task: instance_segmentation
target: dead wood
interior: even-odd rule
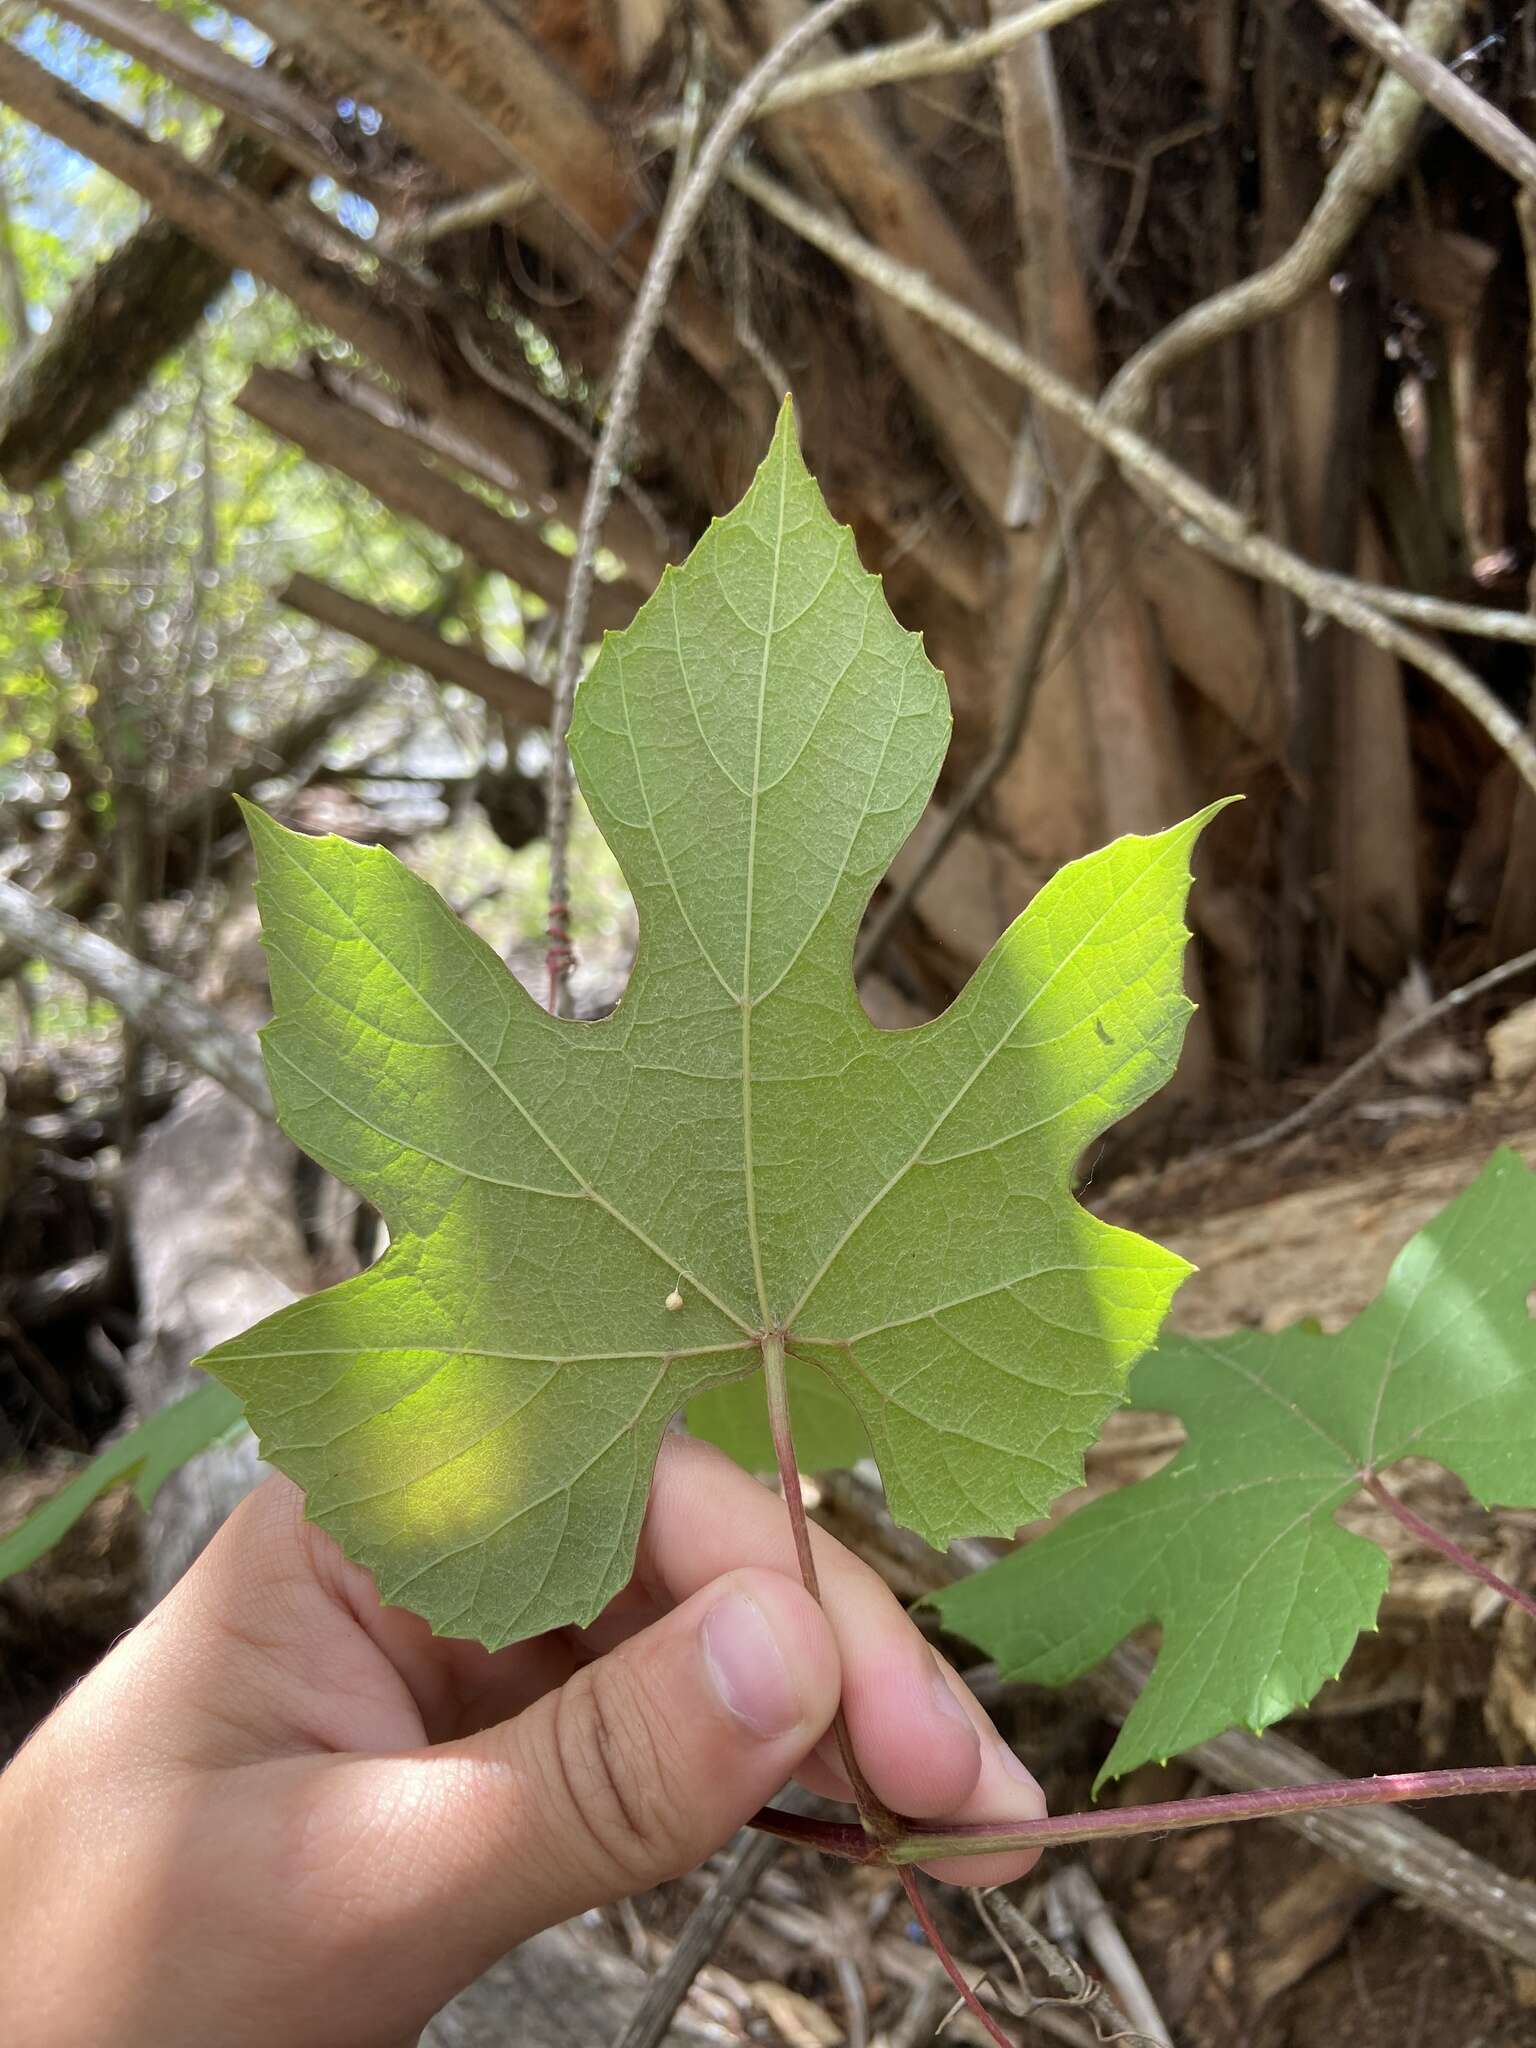
[[[660,212],[653,197],[631,174],[613,128],[603,122],[562,68],[492,0],[440,0],[428,11],[407,0],[343,0],[339,11],[352,13],[412,62],[444,85],[511,149],[521,167],[537,178],[560,213],[631,286],[644,273]],[[669,310],[669,329],[724,393],[740,389],[765,427],[770,411],[761,379],[718,306],[685,279]],[[337,9],[336,0],[323,0],[327,28]]]
[[[175,1056],[211,1078],[260,1118],[271,1119],[271,1099],[255,1038],[248,1033],[232,1031],[222,1018],[165,972],[148,965],[61,912],[40,904],[17,885],[0,879],[0,931],[27,956],[45,959],[115,1005],[122,1017]]]
[[[217,43],[184,26],[166,12],[133,4],[133,0],[58,0],[49,10],[220,109],[233,127],[263,143],[287,163],[314,176],[341,178],[366,195],[379,191],[355,145],[361,131],[352,130],[353,147],[347,147],[334,108],[282,74],[281,65],[253,66],[229,54]]]
[[[602,2048],[618,2039],[647,1994],[649,1980],[641,1964],[617,1953],[582,1923],[571,1922],[539,1934],[504,1958],[433,2020],[422,2038],[421,2048],[534,2048]],[[658,2037],[658,2048],[697,2048],[702,2032],[676,2023]]]
[[[326,364],[323,385],[327,393],[414,444],[420,452],[438,458],[574,528],[580,517],[581,492],[595,444],[578,424],[562,414],[556,426],[551,405],[520,385],[519,417],[493,448],[470,440],[447,424],[416,413],[382,386],[345,366]],[[677,551],[670,532],[658,531],[657,519],[625,495],[623,482],[605,523],[606,543],[623,562],[629,579],[648,591]],[[506,390],[511,376],[498,366],[499,388]]]
[[[420,294],[374,292],[356,273],[293,238],[270,209],[236,183],[190,161],[36,64],[11,44],[0,44],[0,100],[67,145],[92,158],[146,199],[160,217],[233,268],[247,268],[392,375],[412,400],[493,446],[506,419],[506,402],[467,368],[452,338],[451,323]]]
[[[189,337],[230,278],[234,257],[211,250],[169,219],[152,218],[82,280],[46,331],[31,344],[0,387],[0,477],[13,490],[34,490],[54,476],[68,458],[98,435],[137,397],[156,365]],[[201,174],[226,181],[253,202],[278,193],[291,176],[289,163],[264,142],[245,135],[224,134],[204,159]]]
[[[525,724],[545,725],[549,714],[548,693],[523,674],[493,663],[470,646],[449,642],[414,619],[359,601],[315,578],[302,574],[294,576],[279,594],[279,601],[331,630],[353,636],[397,663],[416,667],[440,681],[456,684],[472,692],[498,712]]]
[[[508,518],[419,455],[411,443],[329,391],[323,379],[257,368],[242,389],[236,402],[250,417],[303,448],[314,459],[352,478],[397,513],[419,520],[460,547],[473,560],[502,574],[549,605],[561,604],[567,563],[541,540],[535,520]],[[601,583],[593,591],[593,624],[600,629],[622,626],[632,616],[641,594],[626,584]]]
[[[189,1085],[170,1114],[145,1135],[126,1176],[126,1201],[143,1335],[127,1356],[124,1372],[134,1416],[146,1416],[191,1391],[203,1378],[192,1370],[192,1360],[288,1303],[315,1284],[295,1205],[296,1150],[270,1119],[211,1082]],[[179,1577],[262,1472],[253,1438],[201,1454],[165,1483],[151,1513],[147,1558],[148,1598],[155,1601]]]

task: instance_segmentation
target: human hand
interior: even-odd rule
[[[434,1637],[416,1616],[380,1604],[370,1579],[302,1516],[302,1496],[284,1479],[270,1479],[241,1506],[182,1582],[59,1706],[0,1780],[0,2008],[11,2048],[397,2048],[494,1959],[542,1928],[685,1871],[707,1857],[793,1774],[814,1791],[847,1797],[829,1727],[841,1696],[859,1761],[877,1795],[906,1815],[962,1821],[1038,1817],[1044,1799],[952,1671],[941,1665],[875,1574],[820,1531],[815,1537],[825,1614],[799,1586],[782,1503],[715,1451],[675,1437],[664,1446],[631,1585],[587,1631],[558,1631],[499,1652]],[[943,1877],[989,1885],[1019,1876],[1035,1859],[1019,1853],[933,1866]]]

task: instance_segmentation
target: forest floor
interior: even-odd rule
[[[1536,2039],[1536,1968],[1511,1961],[1277,1825],[1268,1823],[1101,1844],[1084,1858],[1179,2048],[1430,2048],[1529,2048]],[[1282,1326],[1305,1314],[1335,1328],[1373,1297],[1397,1249],[1505,1143],[1536,1162],[1536,1081],[1487,1086],[1437,1115],[1347,1116],[1252,1157],[1171,1162],[1093,1185],[1087,1199],[1104,1216],[1151,1231],[1202,1268],[1182,1292],[1175,1319],[1187,1331]],[[895,1879],[786,1851],[761,1878],[679,2012],[668,2039],[810,2048],[928,2042],[947,2005]],[[1380,1625],[1310,1712],[1284,1730],[1323,1763],[1347,1774],[1524,1760],[1536,1735],[1536,1643],[1430,1555],[1414,1555],[1393,1523],[1370,1530],[1393,1551],[1395,1573]],[[48,1560],[0,1590],[0,1757],[134,1617],[139,1596],[139,1515],[123,1495],[106,1499]],[[703,1872],[572,1928],[565,1963],[586,1985],[587,2002],[519,1991],[518,2048],[602,2048],[674,1942],[711,1876]],[[991,1698],[1001,1726],[1043,1782],[1055,1812],[1085,1807],[1114,1726],[1083,1694],[1007,1685]],[[1439,1805],[1432,1822],[1510,1877],[1536,1879],[1536,1833],[1522,1804],[1488,1799]],[[1414,1500],[1466,1543],[1527,1564],[1536,1544],[1536,1513],[1484,1516],[1445,1474],[1426,1466]],[[1178,1436],[1166,1419],[1122,1413],[1088,1463],[1092,1492],[1140,1476],[1167,1457]],[[956,1954],[1018,2005],[1015,1979],[969,1896],[946,1890],[937,1905]],[[14,1524],[70,1466],[57,1447],[0,1477],[0,1531]],[[1186,1762],[1142,1768],[1106,1798],[1140,1802],[1212,1788]],[[1094,2041],[1089,2010],[1056,2002],[1012,2023],[1019,2039]],[[1071,1946],[1054,1857],[1019,1894],[1026,1911]],[[882,1552],[828,1491],[824,1517],[911,1597],[922,1579]],[[433,2030],[443,2048],[490,2044],[499,2034],[467,2014]],[[983,2039],[962,2014],[938,2039]],[[1026,1962],[1032,1995],[1049,1990]]]

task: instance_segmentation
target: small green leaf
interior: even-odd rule
[[[1337,1526],[1336,1511],[1370,1475],[1409,1455],[1433,1459],[1459,1474],[1482,1503],[1536,1504],[1536,1328],[1525,1304],[1536,1275],[1536,1175],[1506,1149],[1399,1254],[1382,1294],[1342,1332],[1328,1336],[1307,1322],[1278,1334],[1243,1331],[1219,1340],[1166,1340],[1134,1372],[1134,1405],[1176,1413],[1188,1429],[1188,1444],[1155,1476],[1086,1506],[1040,1540],[934,1597],[947,1625],[995,1656],[1005,1675],[1062,1685],[1093,1666],[1131,1631],[1155,1619],[1163,1629],[1159,1658],[1101,1773],[1100,1782],[1240,1724],[1259,1730],[1307,1702],[1341,1667],[1361,1631],[1372,1627],[1389,1574],[1383,1551]]]
[[[767,1446],[729,1382],[758,1379],[762,1336],[782,1333],[811,1407],[805,1462],[875,1451],[896,1513],[931,1539],[1014,1528],[1079,1478],[1082,1454],[1164,1315],[1184,1262],[1090,1216],[1070,1197],[1070,1170],[1085,1144],[1168,1077],[1190,1008],[1180,986],[1189,852],[1203,819],[1112,847],[1059,873],[1002,938],[947,1015],[915,1031],[878,1032],[858,1004],[852,944],[869,896],[926,805],[950,732],[942,680],[891,614],[801,462],[787,410],[752,489],[602,652],[579,694],[570,742],[585,796],[636,897],[642,944],[616,1014],[589,1025],[546,1015],[421,881],[385,852],[293,834],[250,811],[276,1017],[263,1042],[283,1127],[385,1213],[392,1249],[369,1273],[287,1309],[205,1361],[245,1400],[267,1456],[306,1488],[310,1513],[376,1575],[383,1597],[491,1645],[594,1616],[627,1579],[661,1434],[679,1408],[755,1465]]]
[[[141,1505],[148,1510],[163,1482],[178,1468],[244,1423],[240,1402],[223,1386],[215,1384],[199,1388],[146,1419],[103,1451],[11,1533],[0,1538],[0,1582],[27,1568],[59,1542],[95,1501],[119,1482],[130,1481]]]

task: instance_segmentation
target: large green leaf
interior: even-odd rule
[[[1101,1773],[1101,1780],[1181,1751],[1235,1724],[1261,1729],[1303,1704],[1340,1669],[1361,1631],[1373,1625],[1389,1572],[1384,1552],[1336,1524],[1336,1511],[1367,1478],[1409,1455],[1434,1459],[1458,1473],[1481,1502],[1536,1504],[1536,1329],[1526,1305],[1536,1274],[1536,1177],[1512,1152],[1499,1151],[1479,1178],[1402,1250],[1380,1297],[1338,1335],[1302,1325],[1277,1334],[1245,1331],[1217,1340],[1166,1340],[1135,1369],[1134,1404],[1178,1414],[1190,1434],[1185,1448],[1155,1476],[1086,1506],[1048,1535],[935,1597],[948,1625],[995,1656],[1006,1675],[1061,1685],[1092,1666],[1131,1631],[1154,1619],[1163,1623],[1161,1654]]]
[[[818,1456],[873,1446],[897,1514],[932,1540],[1015,1527],[1066,1488],[1186,1269],[1179,1259],[1090,1217],[1069,1196],[1071,1165],[1088,1140],[1167,1078],[1189,1013],[1180,980],[1189,850],[1202,820],[1115,846],[1060,873],[1001,940],[948,1014],[920,1030],[880,1033],[856,1000],[850,950],[867,899],[927,801],[950,730],[943,685],[914,636],[898,627],[800,461],[788,412],[751,490],[602,653],[579,695],[571,743],[584,793],[636,896],[643,936],[625,1001],[607,1021],[584,1025],[546,1015],[428,888],[385,852],[293,835],[252,811],[276,1014],[265,1053],[283,1124],[316,1158],[380,1206],[394,1239],[380,1266],[273,1318],[206,1361],[245,1401],[266,1455],[306,1487],[311,1514],[375,1573],[384,1596],[493,1645],[593,1615],[626,1580],[661,1433],[681,1406],[752,1460],[765,1450],[737,1395],[700,1399],[759,1369],[762,1335],[783,1332],[798,1369],[825,1377]]]

